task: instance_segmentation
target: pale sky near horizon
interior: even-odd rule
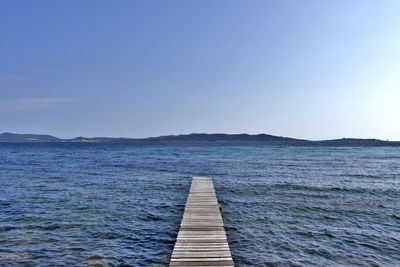
[[[233,1],[229,0],[209,1],[122,1],[76,0],[62,1],[40,0],[36,1],[8,0],[0,2],[0,132],[43,133],[61,137],[90,136],[112,136],[141,137],[198,132],[205,133],[264,133],[317,140],[346,137],[375,138],[400,141],[400,1],[371,1],[365,0],[309,1]]]

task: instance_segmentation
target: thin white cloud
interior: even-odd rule
[[[12,111],[27,110],[42,110],[54,108],[67,103],[75,102],[78,100],[73,98],[57,97],[44,97],[40,98],[23,98],[6,100],[0,101],[0,110]]]

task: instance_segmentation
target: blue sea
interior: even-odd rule
[[[0,143],[0,266],[167,266],[177,234],[192,176],[199,175],[213,177],[218,198],[222,205],[222,212],[233,257],[237,266],[400,266],[400,147],[363,147],[277,146],[264,144],[210,143]]]

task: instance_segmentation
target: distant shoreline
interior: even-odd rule
[[[161,143],[186,143],[190,142],[225,143],[263,143],[283,145],[300,145],[341,146],[400,146],[400,141],[385,141],[377,139],[343,138],[339,139],[314,141],[287,137],[277,136],[266,134],[259,134],[255,135],[247,134],[200,134],[196,133],[192,134],[172,135],[143,138],[132,138],[94,137],[78,137],[70,139],[64,139],[49,135],[35,134],[2,133],[0,136],[0,142],[82,142],[105,143],[119,143],[124,142],[147,143],[152,143],[156,142]]]

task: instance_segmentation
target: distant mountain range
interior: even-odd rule
[[[62,139],[50,135],[30,134],[2,133],[0,136],[0,142],[258,142],[279,144],[302,145],[317,145],[340,146],[400,146],[400,141],[385,141],[377,139],[368,139],[346,138],[331,140],[314,141],[264,134],[251,135],[249,134],[200,134],[196,133],[192,134],[172,135],[144,138],[122,138],[100,137],[94,137],[90,138],[84,137],[78,137],[71,139]]]
[[[5,132],[5,133],[0,134],[0,142],[56,142],[61,141],[63,140],[50,135],[34,134],[21,134],[9,133]]]

